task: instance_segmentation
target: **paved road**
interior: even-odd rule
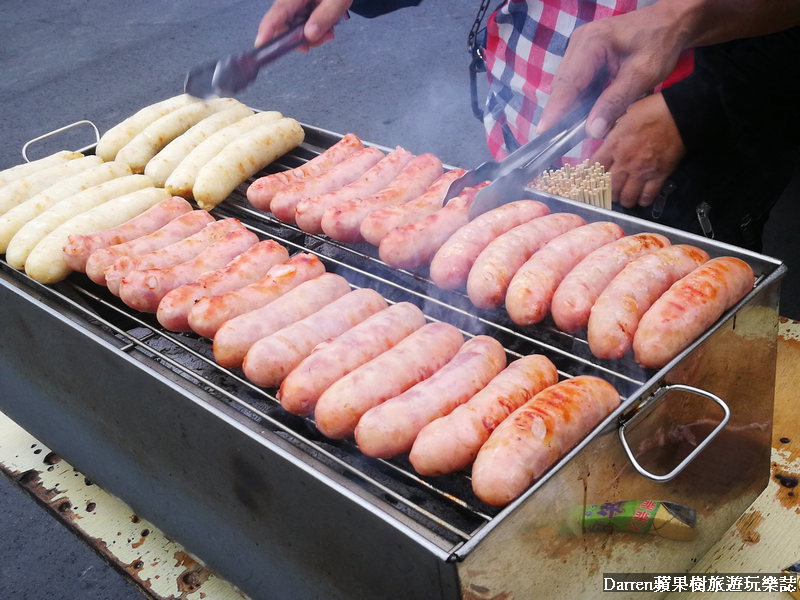
[[[131,3],[99,3],[79,0],[15,2],[0,0],[0,169],[20,162],[20,150],[25,141],[79,119],[90,119],[103,131],[144,105],[181,92],[186,71],[197,63],[249,47],[267,3],[244,0],[143,0]],[[271,67],[240,99],[256,108],[278,110],[301,121],[339,132],[353,132],[367,140],[389,146],[400,145],[415,153],[432,152],[449,164],[473,168],[488,158],[481,125],[470,113],[466,36],[479,3],[462,0],[436,0],[371,21],[356,16],[338,28],[336,41],[305,55],[294,53]],[[65,600],[139,597],[137,592],[5,481],[0,484],[0,599],[48,598]],[[770,223],[766,252],[797,265],[791,251],[796,239],[794,202],[800,193],[797,184],[782,201]],[[30,149],[34,158],[65,146],[80,147],[93,141],[86,129],[52,143],[43,143]],[[798,277],[787,278],[781,314],[800,319]]]

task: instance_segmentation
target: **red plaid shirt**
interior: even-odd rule
[[[548,97],[553,76],[566,49],[568,39],[576,27],[596,19],[622,14],[653,3],[655,0],[509,0],[489,17],[487,25],[486,63],[489,91],[484,113],[484,121],[489,151],[496,160],[502,159],[510,151],[533,138],[536,124]],[[690,51],[682,55],[674,71],[658,88],[666,87],[691,73],[693,66],[693,57]],[[603,141],[588,139],[566,155],[570,162],[579,162],[590,157]]]

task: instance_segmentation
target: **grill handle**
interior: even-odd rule
[[[646,405],[654,406],[666,393],[677,390],[692,393],[712,400],[722,408],[724,414],[720,422],[685,459],[671,471],[663,475],[657,475],[650,472],[640,465],[634,456],[625,435],[626,428],[640,419],[645,411],[639,410],[627,420],[621,423],[618,433],[621,444],[629,460],[637,472],[648,479],[659,482],[666,482],[673,479],[710,443],[729,421],[731,413],[726,403],[716,395],[696,387],[679,384],[673,384],[658,389],[653,395]]]
[[[90,126],[94,130],[96,142],[76,151],[79,152],[83,152],[95,146],[100,140],[100,134],[98,128],[92,121],[86,120],[80,120],[44,134],[30,140],[23,145],[22,150],[22,155],[26,162],[31,162],[31,159],[27,156],[27,151],[30,146],[36,143],[77,127],[84,125]]]

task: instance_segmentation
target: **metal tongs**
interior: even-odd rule
[[[491,184],[481,189],[475,196],[469,208],[470,219],[505,203],[520,199],[519,195],[526,185],[552,165],[554,161],[580,142],[586,137],[585,125],[588,114],[601,92],[607,77],[603,74],[596,78],[579,99],[580,105],[551,128],[516,150],[499,162],[488,161],[452,182],[444,199],[445,204],[462,192],[464,188],[477,185],[488,180]]]
[[[203,100],[212,96],[231,97],[245,88],[255,80],[260,69],[294,49],[306,41],[303,30],[315,4],[309,3],[302,12],[297,13],[289,25],[288,30],[259,47],[247,52],[231,55],[225,58],[196,66],[188,72],[185,84],[184,92]],[[349,12],[345,11],[334,26],[350,18]]]

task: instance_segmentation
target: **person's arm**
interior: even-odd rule
[[[587,133],[594,138],[602,137],[631,104],[665,78],[673,69],[680,53],[685,49],[780,31],[800,23],[800,0],[659,0],[652,5],[621,15],[597,20],[577,28],[571,37],[567,49],[551,85],[550,96],[539,121],[536,132],[541,132],[553,125],[567,112],[580,93],[589,85],[596,73],[605,68],[610,73],[610,82],[593,107],[587,120]]]

